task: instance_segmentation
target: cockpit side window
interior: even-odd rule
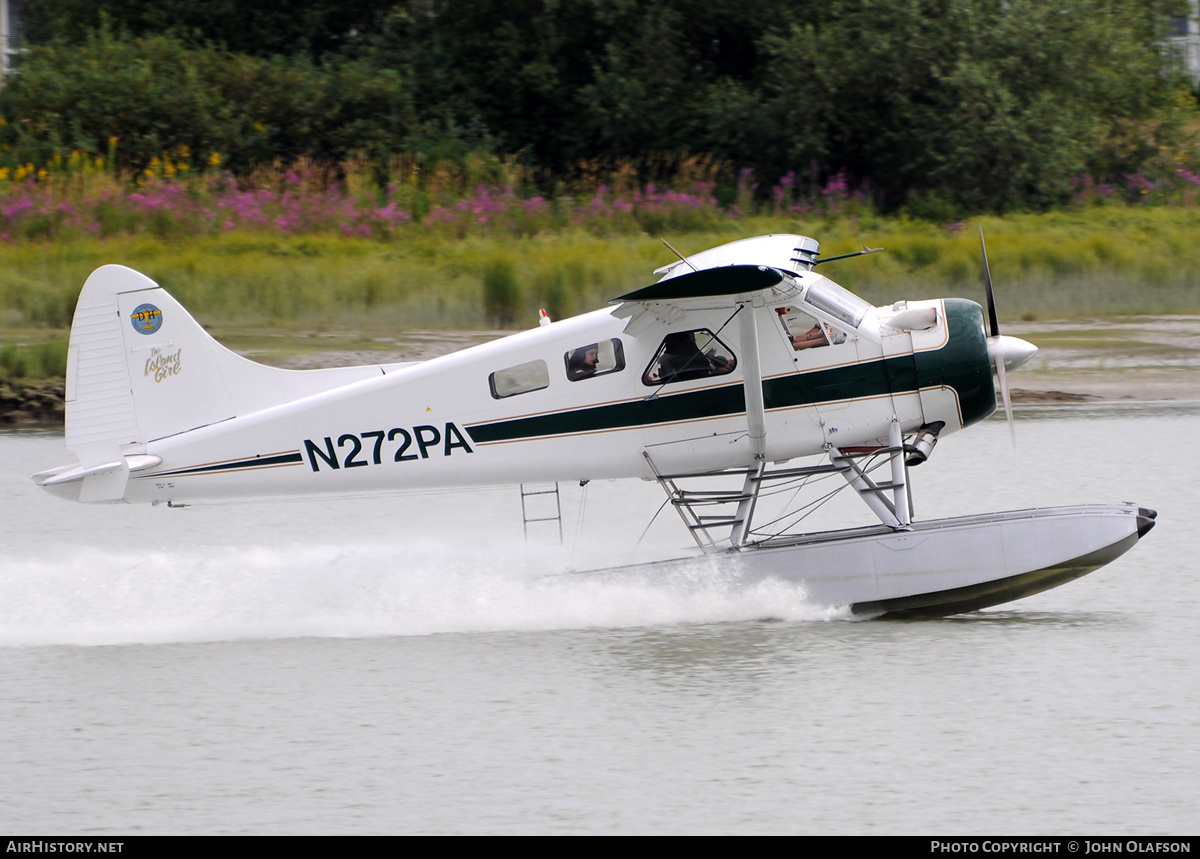
[[[784,332],[795,351],[826,346],[845,342],[846,333],[826,323],[821,322],[811,315],[796,307],[786,306],[775,308]]]
[[[794,350],[798,351],[804,349],[821,347],[829,344],[828,336],[818,321],[810,315],[794,307],[786,306],[774,308],[786,335]]]
[[[706,329],[667,334],[642,378],[643,383],[651,386],[724,375],[732,372],[736,366],[736,359],[731,350]]]
[[[573,382],[624,370],[625,362],[622,343],[618,338],[589,344],[571,350],[563,355],[568,379]]]

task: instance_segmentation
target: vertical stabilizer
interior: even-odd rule
[[[237,355],[216,342],[174,298],[146,276],[120,265],[106,265],[96,270],[86,281],[75,309],[69,345],[66,384],[66,443],[75,460],[64,466],[34,475],[34,481],[61,496],[86,501],[121,501],[131,471],[147,468],[160,461],[146,446],[155,441],[401,370],[406,364],[372,365],[299,371],[264,366]]]
[[[143,443],[233,417],[233,412],[217,362],[217,351],[224,351],[173,297],[144,275],[116,264],[97,269],[84,285],[74,316],[68,356],[66,430],[67,444],[86,465],[89,459],[107,457],[114,447],[134,443]]]
[[[241,357],[222,346],[165,290],[140,273],[116,264],[97,268],[84,285],[75,311],[68,354],[66,429],[67,445],[86,466],[109,461],[118,447],[143,444],[385,374],[408,365],[371,365],[298,371],[265,366]],[[85,452],[93,448],[101,452],[91,455]]]

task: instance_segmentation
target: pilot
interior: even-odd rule
[[[697,343],[696,334],[702,333],[709,337],[709,342],[715,339],[707,332],[693,332],[673,332],[665,337],[661,355],[657,364],[657,381],[654,377],[654,367],[648,372],[646,380],[650,384],[692,380],[728,373],[733,369],[733,364],[726,356],[717,354],[715,347],[702,353]]]
[[[665,339],[663,351],[658,364],[658,373],[659,379],[665,382],[682,380],[686,377],[681,375],[685,369],[692,369],[699,354],[694,338],[687,331],[668,334]]]
[[[805,333],[791,337],[793,349],[797,351],[808,348],[813,348],[828,345],[829,342],[824,331],[819,322]]]
[[[591,377],[596,373],[598,360],[598,344],[593,343],[587,346],[573,350],[568,360],[568,377],[573,381]]]

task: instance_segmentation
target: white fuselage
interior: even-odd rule
[[[719,266],[738,262],[742,278],[773,277],[777,285],[743,293],[634,300],[418,364],[307,371],[277,370],[248,362],[222,348],[161,288],[129,269],[107,266],[89,278],[77,308],[68,375],[67,441],[78,462],[35,476],[47,489],[76,500],[181,503],[201,499],[629,477],[714,470],[823,453],[831,447],[885,445],[893,420],[907,433],[937,422],[942,433],[957,431],[994,410],[995,397],[978,304],[952,299],[872,308],[812,270],[739,265],[746,255],[794,245],[794,237],[764,237],[708,251],[712,280],[727,277]]]
[[[185,501],[198,498],[305,492],[337,492],[395,488],[653,476],[644,450],[660,472],[706,471],[746,464],[753,459],[744,407],[726,411],[721,401],[742,401],[742,376],[738,369],[727,375],[651,387],[642,383],[642,374],[662,339],[661,329],[640,338],[622,337],[623,321],[599,311],[254,413],[148,443],[144,452],[163,458],[154,474],[132,475],[125,497],[128,501]],[[936,420],[946,421],[948,432],[963,426],[954,389],[939,387],[927,390],[869,394],[766,409],[766,457],[773,461],[820,453],[831,443],[840,446],[882,444],[894,414],[909,431]],[[757,310],[764,382],[882,360],[884,344],[864,334],[847,343],[793,353],[771,307]],[[622,340],[626,369],[572,383],[564,371],[564,356],[577,347],[615,337]],[[550,370],[547,387],[497,400],[490,391],[490,373],[542,359]],[[693,311],[676,327],[717,331],[729,316],[729,311]],[[927,348],[937,348],[946,337],[945,326],[919,333]],[[736,325],[717,335],[737,354],[742,351]],[[896,332],[895,353],[912,352],[910,334]],[[287,463],[256,466],[251,459],[297,455]]]

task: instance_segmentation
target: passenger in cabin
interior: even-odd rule
[[[598,344],[594,343],[572,351],[568,360],[568,378],[572,381],[580,380],[595,375],[599,358],[599,349]]]
[[[819,323],[803,334],[792,337],[792,348],[797,351],[808,348],[813,348],[828,345],[829,341]]]
[[[792,346],[795,351],[829,345],[829,340],[823,326],[811,316],[791,307],[779,307],[775,310]],[[810,322],[812,326],[799,335],[791,332],[809,325]]]

